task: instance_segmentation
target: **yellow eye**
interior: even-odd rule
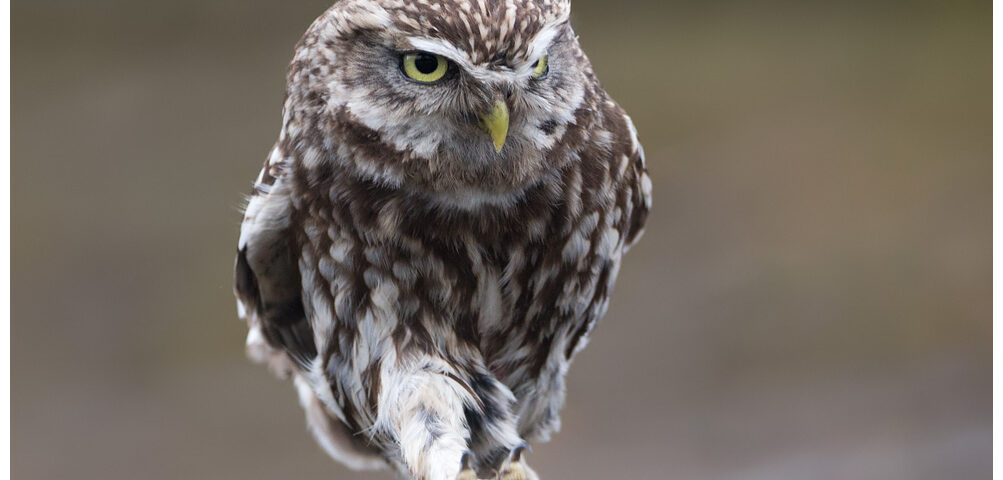
[[[424,52],[413,52],[405,54],[402,58],[402,70],[409,78],[421,83],[433,83],[442,79],[448,71],[449,63],[444,57]]]
[[[532,79],[540,79],[545,77],[549,72],[549,56],[545,56],[536,61],[533,66],[533,70]]]

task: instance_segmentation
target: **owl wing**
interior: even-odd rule
[[[247,353],[253,360],[266,364],[281,377],[293,377],[301,404],[305,411],[310,431],[328,454],[353,469],[370,470],[384,467],[385,463],[379,453],[366,445],[338,419],[341,415],[320,400],[301,371],[306,369],[317,355],[311,322],[304,309],[299,261],[299,248],[292,206],[288,160],[276,145],[260,173],[244,214],[235,265],[235,289],[239,316],[248,322]]]
[[[298,262],[298,248],[293,230],[290,180],[286,174],[288,161],[276,146],[265,163],[256,181],[243,218],[235,265],[235,292],[238,302],[238,313],[248,324],[247,351],[252,359],[269,365],[282,376],[290,376],[296,364],[307,365],[317,355],[311,325],[304,311]]]
[[[624,125],[630,140],[627,146],[627,151],[623,153],[623,161],[627,163],[620,168],[625,172],[623,186],[629,188],[628,205],[622,210],[630,212],[624,232],[624,250],[626,251],[635,244],[642,234],[645,226],[652,201],[652,183],[647,172],[644,149],[638,139],[637,131],[629,116],[618,109],[622,115],[625,123]]]

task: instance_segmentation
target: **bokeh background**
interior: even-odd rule
[[[545,479],[987,479],[991,466],[991,6],[988,1],[840,2],[817,1],[625,2],[575,0],[574,24],[606,88],[632,113],[645,145],[657,197],[647,236],[628,256],[608,315],[571,371],[563,431],[530,458]],[[16,479],[384,479],[390,475],[358,476],[326,458],[309,439],[291,387],[244,360],[242,323],[237,320],[231,293],[231,269],[242,199],[279,129],[285,66],[299,36],[328,1],[241,1],[18,0],[13,3],[13,317],[12,470]]]

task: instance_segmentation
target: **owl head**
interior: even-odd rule
[[[571,125],[580,124],[582,111],[595,79],[569,23],[569,0],[342,0],[317,19],[300,42],[290,68],[283,135],[291,137],[305,162],[339,161],[351,163],[356,172],[386,183],[409,186],[447,199],[454,196],[463,202],[501,198],[541,178],[574,154],[555,154]]]

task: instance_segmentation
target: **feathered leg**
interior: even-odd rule
[[[499,470],[521,463],[521,455],[512,462],[511,454],[525,444],[516,432],[516,423],[510,409],[515,399],[509,390],[479,366],[479,359],[465,362],[452,359],[448,362],[434,356],[422,356],[408,360],[394,360],[391,365],[383,365],[377,429],[393,440],[399,449],[400,458],[407,470],[416,480],[475,480],[475,471],[483,478],[495,478]],[[531,477],[505,476],[505,480],[514,480]]]

